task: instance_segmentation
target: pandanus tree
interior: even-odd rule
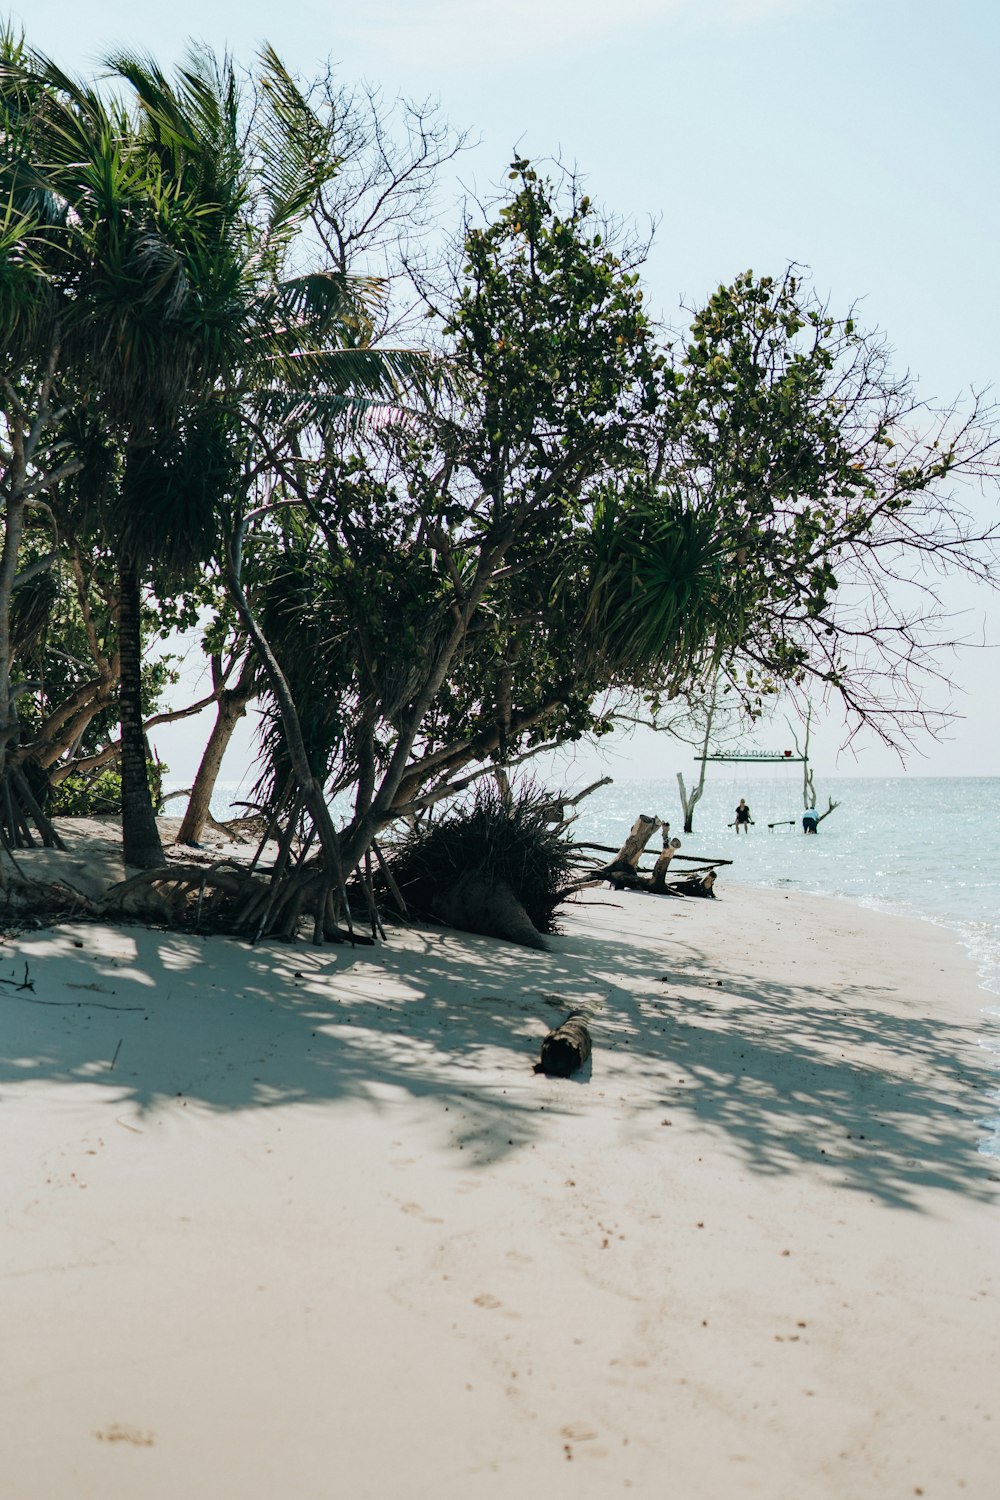
[[[46,59],[30,57],[22,68],[42,99],[33,159],[38,181],[61,208],[60,283],[67,305],[60,359],[73,374],[76,390],[120,446],[122,479],[104,517],[119,569],[123,824],[126,862],[147,868],[163,861],[147,780],[140,697],[141,613],[144,588],[174,589],[218,552],[220,510],[241,494],[246,475],[268,461],[274,441],[293,443],[303,409],[339,399],[356,388],[383,392],[394,380],[393,359],[366,347],[375,285],[334,270],[296,271],[300,238],[323,183],[337,170],[331,129],[316,117],[273,51],[263,52],[255,82],[255,107],[247,124],[232,64],[201,49],[169,80],[150,59],[121,54],[108,60],[123,95],[112,95],[72,79]]]

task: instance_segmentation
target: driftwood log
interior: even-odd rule
[[[675,851],[674,857],[678,863],[684,862],[714,867],[712,868],[731,865],[735,862],[730,858],[719,857],[711,858],[705,855],[683,854]],[[574,849],[580,851],[598,851],[610,855],[615,852],[611,846],[585,841],[574,841]],[[606,866],[591,856],[587,862],[592,866],[588,878],[595,879],[598,871]]]
[[[713,887],[717,877],[714,867],[704,871],[692,872],[681,878],[670,880],[663,879],[657,884],[650,878],[638,875],[630,876],[626,874],[614,875],[610,877],[613,889],[618,890],[630,889],[653,894],[672,896],[689,896],[714,897]]]
[[[615,890],[636,890],[653,894],[713,897],[717,866],[732,863],[729,859],[709,860],[681,879],[671,878],[671,865],[674,859],[697,862],[702,856],[679,855],[680,840],[670,837],[670,823],[657,817],[643,814],[637,817],[627,839],[611,861],[602,865],[596,864],[580,875],[571,889],[578,890],[607,881]],[[640,873],[639,861],[649,840],[657,830],[662,830],[663,847],[650,874]],[[606,846],[582,843],[577,848],[605,850]]]
[[[682,881],[675,882],[670,888],[673,893],[684,896],[715,898],[714,887],[716,876],[713,870],[701,875],[691,875]]]
[[[573,1011],[560,1026],[546,1035],[542,1042],[540,1059],[533,1071],[555,1077],[568,1077],[580,1069],[591,1055],[592,1047],[590,1032],[584,1013]]]

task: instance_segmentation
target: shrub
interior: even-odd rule
[[[419,828],[400,841],[391,859],[391,872],[410,910],[426,916],[433,912],[435,897],[474,873],[508,885],[539,933],[556,932],[555,916],[571,867],[570,846],[564,836],[548,824],[547,812],[553,800],[550,794],[534,786],[516,788],[509,807],[496,785],[481,782],[470,806],[453,811],[438,823]]]
[[[119,814],[121,810],[121,775],[115,767],[103,767],[95,771],[72,774],[52,788],[47,809],[50,816],[101,816]]]
[[[47,802],[47,815],[74,817],[117,815],[121,813],[121,775],[117,765],[108,765],[88,771],[75,773],[68,776],[49,791]],[[147,770],[155,806],[159,804],[163,777],[168,768],[160,761],[147,761]]]

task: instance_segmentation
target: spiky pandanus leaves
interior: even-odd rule
[[[10,630],[12,656],[20,663],[23,672],[27,663],[32,664],[40,657],[40,650],[50,622],[53,605],[60,591],[52,569],[48,569],[30,577],[15,592],[12,600]],[[27,670],[31,675],[32,667],[28,664]]]
[[[0,327],[4,374],[15,377],[43,365],[58,324],[60,301],[52,276],[51,258],[64,212],[37,171],[36,151],[45,101],[42,87],[27,65],[29,54],[22,38],[6,27],[0,30]]]
[[[563,898],[572,868],[571,845],[547,820],[546,807],[551,807],[551,795],[534,786],[521,787],[509,803],[492,783],[480,784],[470,805],[448,814],[442,821],[407,834],[396,847],[391,859],[392,875],[411,912],[432,916],[444,892],[475,875],[508,886],[524,909],[537,932],[545,934],[556,932],[556,912]]]
[[[608,489],[595,506],[586,545],[589,556],[589,594],[583,612],[583,633],[600,655],[606,676],[624,683],[649,682],[668,690],[708,668],[739,640],[745,627],[745,587],[718,515],[712,507],[689,504],[681,494],[662,491],[635,494]]]
[[[151,58],[123,52],[108,59],[112,74],[129,84],[130,100],[113,99],[74,80],[46,58],[34,59],[44,95],[44,159],[38,162],[38,177],[63,206],[72,224],[65,255],[75,258],[73,300],[79,354],[90,354],[109,417],[136,433],[146,421],[153,428],[175,416],[182,402],[214,386],[245,402],[258,392],[265,407],[282,392],[305,403],[346,397],[356,383],[365,398],[390,393],[397,377],[414,371],[420,362],[410,351],[375,352],[370,346],[373,308],[381,295],[377,281],[319,268],[303,275],[293,264],[294,248],[317,194],[338,166],[329,125],[318,118],[272,51],[262,55],[259,104],[248,135],[232,64],[199,47],[169,79]]]
[[[487,735],[503,712],[503,689],[508,683],[510,721],[525,723],[540,705],[547,711],[535,735],[571,739],[600,726],[598,696],[611,688],[653,690],[664,695],[705,672],[731,649],[745,625],[745,602],[751,585],[737,567],[722,519],[707,506],[692,506],[676,493],[645,489],[627,478],[601,487],[560,536],[558,547],[520,537],[509,552],[510,573],[493,591],[481,615],[482,624],[455,668],[450,685],[435,708],[444,741],[459,739],[463,722],[475,736]]]
[[[4,376],[16,375],[24,369],[25,363],[33,364],[43,357],[44,346],[50,342],[55,327],[57,311],[40,257],[33,242],[38,229],[38,221],[31,212],[22,211],[9,196],[5,201],[0,200],[0,327],[3,331],[2,367]]]
[[[153,570],[161,584],[178,591],[193,584],[207,560],[215,554],[219,541],[219,497],[230,492],[238,480],[240,453],[238,438],[226,408],[205,403],[185,409],[175,424],[131,452],[121,483],[107,497],[104,514],[119,554],[136,560],[146,570]]]
[[[202,562],[209,555],[198,546],[205,524],[192,525],[190,515],[168,516],[181,488],[175,448],[179,425],[195,397],[219,380],[220,334],[232,339],[237,320],[232,270],[241,236],[239,199],[219,211],[218,130],[199,137],[199,109],[184,109],[186,84],[182,79],[171,120],[103,94],[74,80],[44,58],[32,64],[44,90],[44,116],[36,166],[49,191],[64,207],[64,229],[55,266],[64,294],[63,360],[111,441],[124,453],[120,484],[109,492],[103,520],[119,564],[123,822],[126,862],[146,866],[163,860],[147,782],[141,701],[143,591],[154,556],[165,575],[167,561]],[[159,76],[150,70],[150,91],[163,97]],[[133,88],[141,70],[122,64]],[[177,575],[160,583],[168,591],[179,582]]]

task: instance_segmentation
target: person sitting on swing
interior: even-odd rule
[[[751,816],[751,811],[743,798],[741,798],[735,812],[735,827],[737,834],[742,830],[748,833],[748,826],[754,822]]]

